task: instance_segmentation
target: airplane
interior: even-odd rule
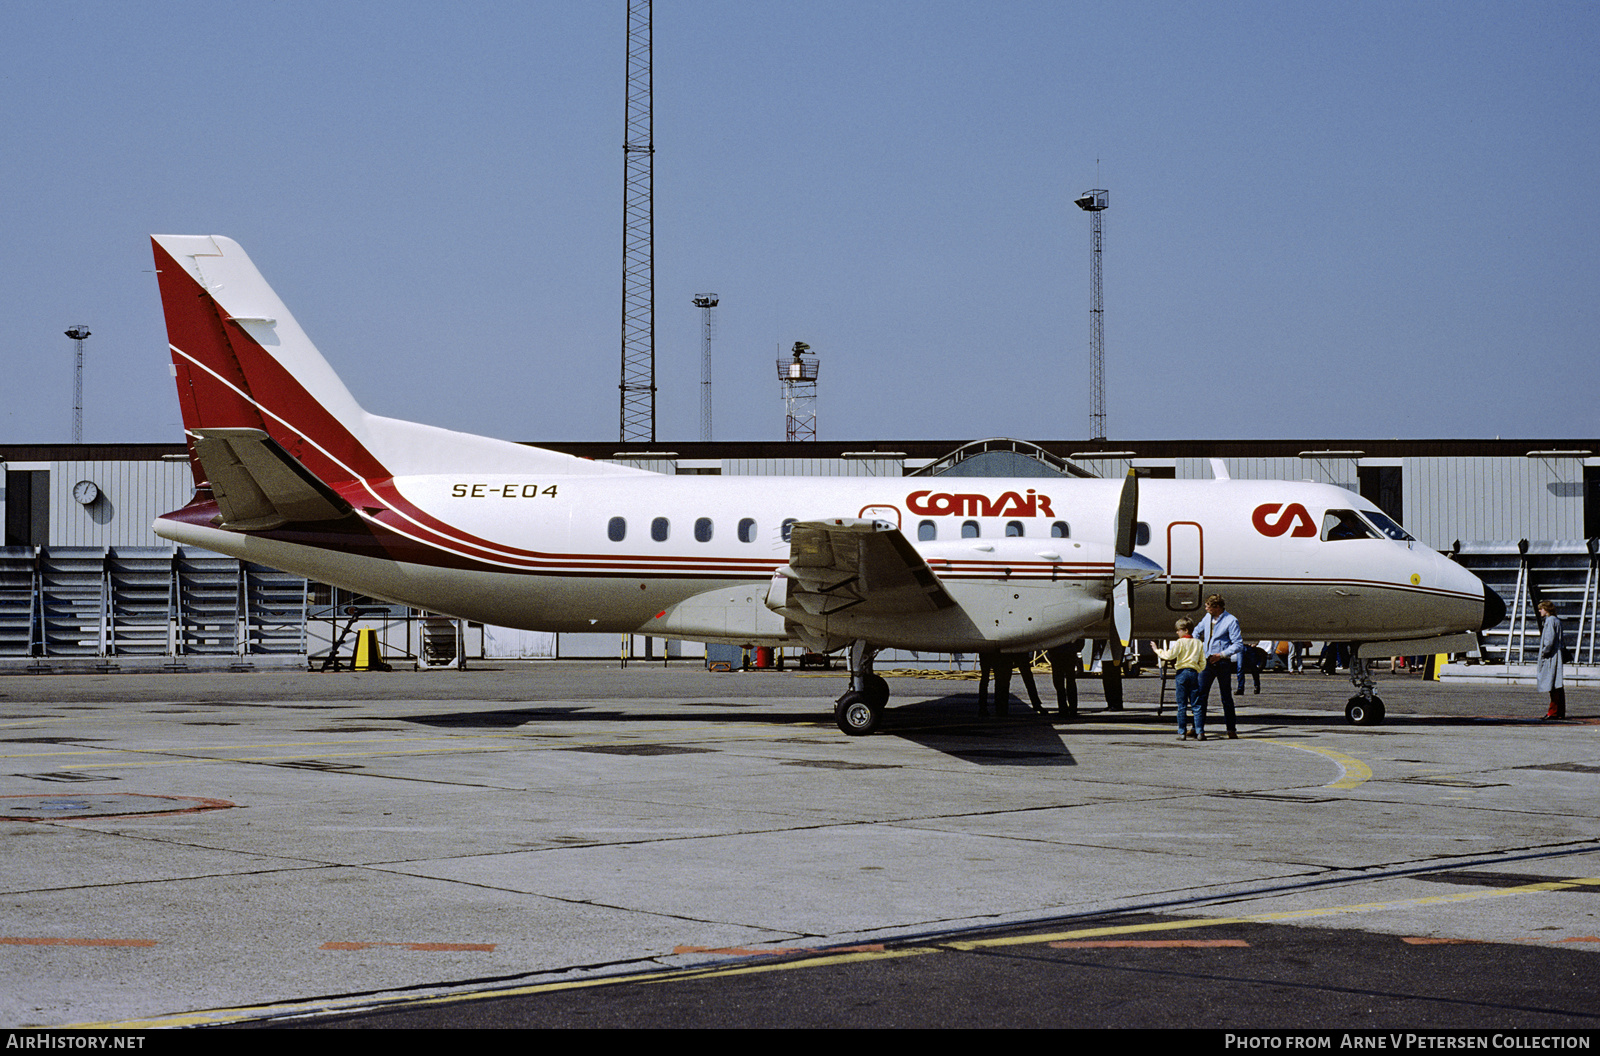
[[[359,405],[237,243],[222,236],[156,235],[152,242],[195,490],[189,504],[154,521],[157,535],[419,609],[507,627],[560,632],[613,632],[738,645],[800,646],[822,653],[848,649],[850,685],[833,710],[840,730],[858,736],[878,729],[890,690],[871,662],[883,647],[933,652],[1024,652],[1086,638],[1107,639],[1116,659],[1131,638],[1168,639],[1176,616],[1197,614],[1208,591],[1225,592],[1253,638],[1355,641],[1385,655],[1471,649],[1474,633],[1501,622],[1505,603],[1472,573],[1416,541],[1366,499],[1329,484],[1267,480],[964,478],[728,478],[666,475],[372,414]],[[1362,725],[1381,721],[1384,710],[1363,670],[1345,716]]]

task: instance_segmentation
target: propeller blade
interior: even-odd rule
[[[1130,467],[1122,488],[1119,500],[1115,525],[1115,541],[1116,553],[1123,557],[1131,556],[1134,551],[1138,509],[1138,479],[1134,469]]]
[[[1108,606],[1114,633],[1107,646],[1115,662],[1120,664],[1131,641],[1132,627],[1131,588],[1133,584],[1153,578],[1163,571],[1157,563],[1135,553],[1138,507],[1138,477],[1131,466],[1120,493],[1114,526],[1115,560],[1111,595]]]
[[[1131,584],[1129,579],[1123,579],[1114,586],[1112,598],[1112,618],[1116,639],[1122,648],[1116,652],[1119,659],[1131,641],[1132,627],[1131,596]]]

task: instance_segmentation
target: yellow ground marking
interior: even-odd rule
[[[1341,777],[1321,787],[1346,790],[1355,788],[1373,778],[1373,772],[1368,765],[1353,757],[1330,749],[1262,737],[1246,736],[1242,740],[1255,743],[1274,745],[1325,756],[1341,768]],[[1123,731],[1140,730],[1170,732],[1170,726],[1139,723],[1080,723],[1073,724],[1075,728],[1091,728]]]
[[[1553,881],[1450,895],[1226,917],[1183,919],[1140,924],[1106,926],[1054,933],[972,940],[950,940],[931,945],[882,950],[850,950],[787,961],[684,969],[640,976],[608,977],[388,1001],[360,998],[233,1007],[138,1020],[60,1025],[59,1029],[151,1029],[198,1026],[263,1019],[272,1016],[325,1014],[364,1009],[407,1008],[637,983],[658,984],[690,980],[718,978],[919,956],[948,951],[968,951],[1024,945],[1041,945],[1111,937],[1205,928],[1233,924],[1270,923],[1342,914],[1451,903],[1600,885],[1600,876]]]
[[[1232,924],[1281,922],[1327,916],[1456,903],[1523,894],[1556,891],[1589,886],[1600,886],[1600,877],[1543,882],[1517,886],[1409,899],[1273,912],[1239,916],[1166,921],[1135,925],[1116,925],[1048,935],[1035,935],[976,940],[956,940],[940,944],[951,949],[968,950],[1016,945],[1036,944],[1115,935],[1209,927]],[[1416,874],[1415,879],[1426,879],[1426,874]]]
[[[138,755],[158,757],[128,761],[75,765],[75,770],[169,766],[195,763],[270,762],[453,753],[570,750],[591,747],[623,747],[659,744],[665,738],[677,747],[691,747],[698,744],[748,741],[755,732],[772,739],[793,735],[790,724],[780,729],[753,725],[747,731],[710,734],[690,739],[681,736],[681,731],[664,729],[653,739],[648,731],[633,730],[629,739],[552,739],[542,733],[534,743],[518,743],[529,736],[512,732],[489,732],[409,739],[401,743],[414,744],[441,741],[458,743],[440,747],[395,747],[358,751],[258,756],[208,754],[214,752],[284,748],[314,748],[387,743],[377,737],[350,741],[270,742],[249,745],[193,746],[166,748],[105,748],[23,753],[0,753],[0,759],[65,758],[88,756]],[[798,725],[833,726],[820,722]]]
[[[893,959],[941,952],[937,947],[926,947],[877,952],[853,952],[792,961],[720,968],[692,968],[645,976],[609,977],[469,992],[387,1002],[370,998],[350,998],[324,1002],[302,1002],[216,1009],[141,1020],[63,1025],[55,1029],[153,1029],[202,1026],[261,1019],[271,1015],[333,1014],[342,1011],[390,1008],[411,1008],[462,1002],[492,997],[504,998],[635,983],[661,983],[879,960]]]
[[[1263,742],[1292,748],[1302,751],[1318,754],[1330,759],[1341,768],[1342,777],[1321,787],[1347,790],[1355,788],[1373,778],[1373,772],[1368,765],[1352,757],[1330,749],[1265,738],[1250,738]]]

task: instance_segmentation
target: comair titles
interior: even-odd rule
[[[910,493],[906,499],[907,506],[914,513],[921,515],[1016,517],[1054,516],[1049,496],[1028,489],[1025,497],[1014,491],[1005,492],[996,498],[974,493],[946,493],[923,490]]]

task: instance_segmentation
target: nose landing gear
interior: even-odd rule
[[[1374,692],[1374,683],[1370,677],[1367,660],[1359,656],[1359,646],[1352,657],[1350,664],[1352,684],[1357,688],[1357,694],[1349,699],[1345,711],[1345,717],[1349,723],[1357,725],[1377,725],[1383,722],[1385,715],[1384,703]]]

